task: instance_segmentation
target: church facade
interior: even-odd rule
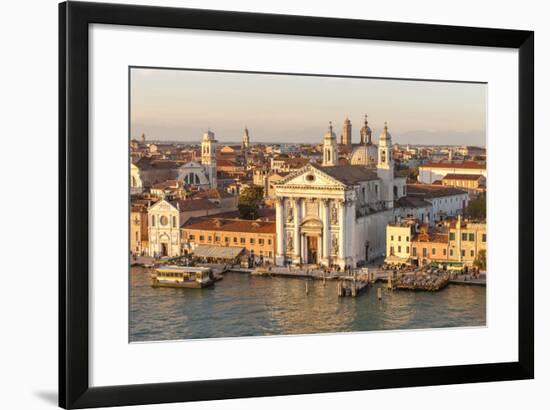
[[[217,188],[217,169],[216,152],[217,142],[215,138],[215,135],[212,131],[208,130],[203,136],[201,143],[201,162],[194,161],[190,161],[182,165],[178,169],[177,179],[187,185],[193,185],[204,189]]]
[[[386,225],[395,220],[396,211],[393,206],[394,202],[406,194],[406,178],[395,176],[392,156],[391,137],[386,126],[380,136],[376,169],[363,165],[338,165],[338,150],[336,138],[331,125],[323,140],[323,165],[309,164],[279,181],[275,187],[277,247],[276,264],[280,266],[287,264],[318,264],[331,267],[355,267],[384,254]]]

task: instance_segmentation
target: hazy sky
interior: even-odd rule
[[[208,128],[215,132],[218,141],[240,141],[245,125],[249,129],[251,142],[321,142],[329,121],[333,122],[336,134],[340,137],[343,120],[347,115],[352,123],[353,142],[359,142],[359,132],[367,112],[375,143],[386,120],[394,142],[417,144],[452,144],[485,145],[486,119],[486,84],[479,84],[373,79],[339,78],[308,76],[235,73],[153,69],[131,69],[131,136],[135,138],[145,133],[148,139],[198,141]]]

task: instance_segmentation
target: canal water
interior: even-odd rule
[[[213,287],[201,289],[152,288],[149,274],[144,268],[132,268],[130,282],[130,314],[129,333],[131,342],[204,338],[302,334],[338,332],[477,326],[484,326],[486,322],[486,300],[485,287],[476,286],[450,285],[440,292],[387,291],[381,283],[369,289],[356,298],[337,296],[337,281],[309,281],[307,296],[305,280],[301,279],[251,276],[243,273],[226,273],[223,280],[216,283]],[[383,287],[381,302],[377,297],[377,287]]]

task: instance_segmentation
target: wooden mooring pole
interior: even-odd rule
[[[377,290],[377,294],[378,300],[381,300],[382,298],[382,288],[379,287]]]

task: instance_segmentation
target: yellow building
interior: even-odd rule
[[[191,250],[199,245],[207,245],[225,247],[234,247],[245,248],[248,254],[266,262],[273,262],[276,252],[276,236],[275,223],[266,221],[235,219],[229,219],[210,217],[201,217],[199,218],[190,218],[182,227],[182,239],[184,246]]]
[[[140,255],[145,253],[148,247],[148,228],[147,205],[139,203],[140,204],[132,204],[130,215],[130,250],[133,255]]]
[[[395,264],[405,263],[409,260],[411,252],[411,243],[414,232],[414,228],[415,222],[410,220],[406,220],[402,222],[393,224],[388,224],[386,227],[386,256],[385,261],[386,263]]]
[[[487,246],[486,229],[486,224],[463,221],[459,215],[455,223],[451,223],[449,227],[449,260],[452,260],[464,263],[465,265],[472,266],[480,251],[486,251]]]
[[[449,186],[464,190],[472,194],[477,194],[486,191],[486,178],[482,175],[460,174],[447,174],[442,180],[442,184],[445,186]]]
[[[182,244],[180,236],[180,227],[191,218],[218,214],[225,212],[232,212],[237,210],[235,197],[223,194],[218,197],[213,197],[215,189],[201,192],[209,198],[204,198],[197,194],[197,198],[173,201],[168,201],[165,199],[161,199],[149,208],[148,213],[149,248],[149,256],[158,257],[171,257],[180,256],[182,252]]]
[[[441,262],[458,262],[471,267],[482,251],[486,252],[486,223],[464,221],[460,216],[429,232],[426,225],[421,226],[419,231],[415,232],[415,221],[409,220],[400,223],[386,225],[386,263],[395,264],[405,263],[409,261],[421,265],[434,261]]]

